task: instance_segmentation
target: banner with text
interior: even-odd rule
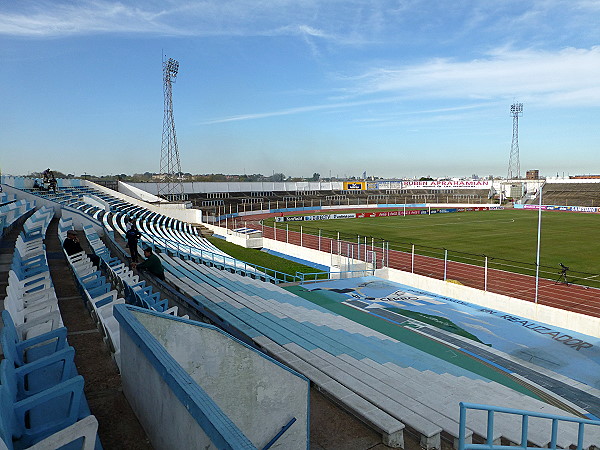
[[[402,182],[402,189],[489,189],[492,185],[492,181],[488,180],[469,180],[447,181],[405,181]]]
[[[578,212],[589,213],[600,213],[600,208],[596,207],[569,206],[548,205],[542,205],[541,210],[558,211]],[[520,208],[524,209],[533,210],[538,210],[539,206],[534,204],[527,204],[520,206]],[[516,204],[514,208],[519,208]]]

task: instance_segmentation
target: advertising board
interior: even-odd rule
[[[492,185],[492,181],[488,180],[468,180],[446,181],[405,181],[402,182],[402,189],[489,189]]]
[[[392,190],[390,189],[398,190],[403,189],[403,181],[399,180],[397,181],[380,181],[376,183],[377,185],[377,189],[382,190]]]
[[[356,182],[344,182],[343,187],[344,185],[344,190],[365,190],[365,184],[367,183],[360,181]]]

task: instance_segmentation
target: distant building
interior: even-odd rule
[[[535,180],[539,179],[539,170],[528,170],[526,173],[526,179],[531,180]]]

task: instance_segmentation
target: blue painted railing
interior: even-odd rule
[[[153,248],[158,248],[162,251],[168,251],[184,258],[199,259],[208,262],[216,266],[221,266],[233,270],[237,273],[243,273],[244,275],[261,277],[276,284],[282,282],[298,282],[302,281],[296,276],[265,267],[239,260],[224,254],[217,253],[191,245],[149,234],[143,234],[141,242]]]
[[[552,424],[550,442],[548,449],[557,450],[558,426],[559,422],[569,422],[578,424],[578,437],[577,450],[583,450],[584,434],[584,429],[585,425],[600,426],[600,421],[586,419],[574,417],[561,416],[515,409],[470,403],[460,402],[459,443],[458,450],[513,450],[517,449],[528,450],[533,450],[538,447],[527,447],[529,417],[541,418],[551,420]],[[522,416],[521,435],[521,443],[517,446],[512,446],[494,445],[493,441],[494,431],[494,413],[502,413]],[[487,435],[485,444],[475,444],[465,443],[467,414],[467,409],[487,411],[488,415],[487,420]]]
[[[270,449],[283,434],[296,422],[296,418],[294,416],[287,424],[283,426],[279,432],[262,448],[262,450],[266,450]]]

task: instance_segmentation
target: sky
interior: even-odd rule
[[[528,169],[539,169],[542,176],[600,174],[600,0],[220,0],[202,1],[166,0],[1,0],[0,5],[0,166],[3,174],[26,174],[49,167],[64,173],[106,175],[125,173],[159,172],[163,123],[163,58],[174,58],[181,64],[173,88],[173,110],[182,171],[193,173],[263,174],[282,173],[289,176],[310,177],[316,172],[327,178],[372,175],[390,178],[507,175],[513,132],[510,104],[521,101],[524,112],[518,123],[521,176]]]

